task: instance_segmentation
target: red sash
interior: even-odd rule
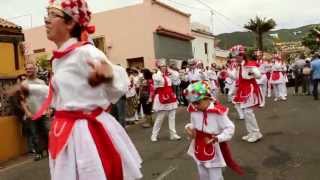
[[[281,71],[273,71],[271,75],[271,79],[275,81],[275,80],[279,80],[280,79],[280,75]]]
[[[163,79],[164,77],[164,87],[157,88],[157,92],[159,96],[159,99],[160,103],[164,104],[168,104],[173,103],[177,101],[175,93],[173,91],[172,87],[168,85],[167,79],[165,78],[167,78],[164,74]]]
[[[56,111],[54,119],[52,123],[51,128],[49,135],[49,153],[54,160],[63,149],[65,147],[70,136],[70,134],[76,121],[80,119],[84,119],[88,121],[88,126],[89,130],[97,148],[99,156],[103,166],[105,174],[108,180],[123,180],[122,163],[121,158],[105,128],[104,129],[103,125],[95,118],[103,112],[103,108],[98,108],[91,112],[75,111]]]

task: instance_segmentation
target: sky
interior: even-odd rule
[[[243,27],[249,20],[257,15],[261,17],[272,18],[276,21],[277,25],[276,29],[289,28],[294,28],[310,24],[320,23],[320,0],[238,0],[160,0],[187,13],[191,14],[191,21],[201,23],[210,27],[214,34],[218,34],[239,31],[245,31]],[[46,7],[48,4],[48,0],[0,0],[0,16],[26,28],[34,27],[43,25],[43,18],[46,12]],[[87,0],[90,8],[94,13],[132,5],[139,3],[142,3],[142,0]],[[213,11],[213,16],[211,15],[211,11]],[[204,3],[208,5],[208,6],[202,4]]]

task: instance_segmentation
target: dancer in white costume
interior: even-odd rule
[[[287,79],[285,74],[286,70],[286,68],[285,66],[280,59],[276,55],[272,66],[272,70],[270,80],[270,84],[272,85],[274,94],[274,101],[283,100],[287,100],[286,95],[287,97],[287,90],[286,85]]]
[[[253,108],[262,104],[264,100],[261,91],[255,79],[261,77],[260,71],[258,69],[258,65],[256,61],[248,60],[246,59],[245,50],[243,46],[239,45],[232,48],[231,49],[232,54],[235,56],[239,65],[237,73],[238,84],[237,87],[236,94],[233,99],[233,103],[234,103],[236,107],[240,107],[243,111],[245,123],[248,134],[242,137],[242,139],[250,143],[255,142],[262,138],[262,135],[259,127],[254,113]]]
[[[215,66],[213,63],[210,68],[207,72],[208,81],[210,82],[211,93],[213,97],[217,97],[218,85],[217,86],[218,79],[216,71]]]
[[[233,58],[231,58],[227,64],[227,73],[228,73],[227,77],[225,81],[225,89],[228,89],[227,98],[228,102],[232,102],[232,99],[235,94],[236,90],[236,74],[237,64],[235,59]],[[238,114],[239,112],[240,119],[243,119],[243,112],[242,114],[239,110]]]
[[[197,68],[197,63],[198,63],[195,59],[192,59],[188,60],[189,69],[187,73],[188,73],[188,79],[189,83],[194,83],[198,81],[203,80],[201,79],[205,76],[202,75],[204,74],[199,72],[201,71]]]
[[[197,165],[200,180],[223,180],[222,169],[223,167],[228,166],[233,170],[241,175],[243,174],[241,169],[232,159],[230,151],[226,142],[230,140],[233,136],[235,127],[228,117],[228,108],[226,108],[210,96],[210,91],[209,84],[203,80],[190,85],[183,91],[190,103],[188,109],[191,115],[191,123],[187,124],[186,129],[188,134],[192,140],[189,148],[188,153],[195,161]]]
[[[116,102],[127,90],[129,82],[128,77],[125,71],[122,67],[112,64],[103,53],[88,42],[88,33],[94,33],[94,28],[89,25],[91,14],[85,0],[64,0],[60,1],[50,0],[50,4],[48,8],[48,15],[45,19],[47,37],[57,45],[58,50],[53,52],[52,69],[53,75],[50,81],[50,88],[48,97],[34,117],[35,119],[43,114],[50,104],[56,110],[49,135],[49,157],[51,180],[85,180],[89,179],[100,180],[133,180],[142,178],[142,174],[140,170],[142,161],[136,149],[123,128],[109,113],[107,109],[111,104]],[[32,91],[37,91],[37,87],[30,85],[26,88]]]
[[[180,140],[181,138],[176,131],[175,124],[176,110],[178,106],[177,99],[175,93],[173,92],[171,80],[169,76],[171,73],[169,68],[167,68],[166,59],[159,59],[156,63],[157,67],[159,68],[158,72],[153,75],[154,85],[155,91],[155,95],[153,103],[153,109],[156,113],[156,117],[152,132],[151,139],[152,143],[158,141],[158,136],[165,116],[168,115],[168,119],[170,138],[172,140]]]
[[[260,87],[263,98],[264,99],[262,104],[260,104],[260,107],[264,107],[265,105],[265,99],[267,95],[268,89],[268,78],[266,73],[267,73],[268,66],[268,62],[262,59],[263,55],[261,51],[260,53],[257,53],[257,62],[259,66],[259,70],[261,74],[261,77],[257,79],[256,79],[258,84]]]

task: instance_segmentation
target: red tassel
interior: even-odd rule
[[[93,34],[95,31],[96,30],[94,25],[90,25],[86,27],[86,31],[90,34]]]

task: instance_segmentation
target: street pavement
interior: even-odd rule
[[[289,96],[287,101],[274,102],[270,99],[267,100],[266,107],[256,110],[256,116],[262,132],[264,136],[262,140],[256,143],[250,144],[241,140],[241,137],[246,133],[243,121],[238,119],[235,111],[232,105],[225,102],[225,97],[220,98],[222,102],[230,107],[229,117],[236,124],[236,132],[230,144],[232,148],[233,156],[244,169],[246,173],[245,176],[240,177],[228,169],[224,169],[224,178],[227,180],[320,180],[320,146],[318,145],[320,137],[319,129],[320,125],[320,101],[314,101],[311,96]],[[169,141],[168,125],[165,121],[161,130],[159,142],[153,143],[150,140],[151,128],[145,130],[138,125],[128,127],[128,132],[139,151],[144,161],[142,170],[144,175],[144,180],[197,180],[197,172],[195,164],[191,158],[186,153],[187,149],[189,145],[189,141],[184,131],[184,126],[189,120],[189,116],[184,107],[180,107],[177,112],[176,121],[177,131],[184,138],[179,141]],[[0,180],[50,180],[47,159],[38,162],[34,162],[27,158],[27,159],[16,162],[0,170]]]

